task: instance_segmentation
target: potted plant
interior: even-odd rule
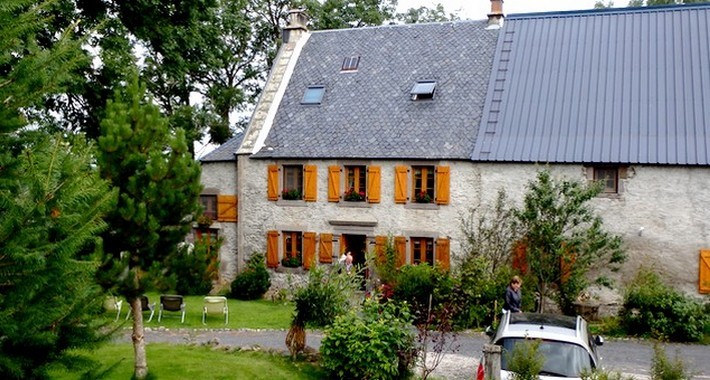
[[[432,201],[432,197],[425,191],[420,191],[415,193],[415,202],[418,203],[431,203]]]
[[[353,188],[350,188],[349,190],[344,193],[344,195],[343,199],[346,201],[364,201],[365,199],[365,192],[363,191],[357,191]]]
[[[198,226],[205,227],[210,226],[213,222],[212,218],[210,216],[203,214],[199,216],[196,221],[198,225]]]
[[[302,261],[300,252],[296,254],[298,255],[285,257],[281,260],[281,264],[283,267],[292,268],[297,268],[301,266],[302,265]]]
[[[287,200],[300,200],[301,198],[301,192],[297,189],[284,189],[282,192],[282,199]]]

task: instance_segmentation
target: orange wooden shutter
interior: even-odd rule
[[[576,260],[576,256],[574,252],[570,248],[563,245],[565,248],[564,254],[560,258],[560,280],[562,284],[566,283],[569,279],[571,275],[573,266]]]
[[[267,190],[267,194],[268,200],[274,201],[278,200],[279,190],[279,186],[278,175],[279,169],[278,165],[268,165],[268,175],[267,179],[268,181]]]
[[[445,205],[449,204],[450,192],[450,170],[449,166],[438,166],[436,169],[436,203],[441,205]]]
[[[397,254],[396,267],[400,267],[406,263],[406,238],[403,236],[396,236],[394,239],[395,249]]]
[[[340,166],[328,166],[328,202],[339,202],[340,198],[340,192],[339,188],[340,182]]]
[[[279,231],[271,230],[267,232],[267,250],[266,254],[267,266],[270,268],[274,268],[278,267],[279,263],[278,256],[278,249]]]
[[[368,172],[367,180],[368,194],[367,199],[369,203],[380,203],[380,182],[381,174],[379,166],[369,166],[367,170]]]
[[[312,232],[303,232],[303,257],[302,255],[303,262],[303,267],[306,269],[310,269],[313,263],[314,263],[316,246],[316,233]]]
[[[304,192],[304,200],[307,201],[313,202],[317,200],[317,169],[316,165],[304,165],[304,183],[305,187]]]
[[[527,270],[528,268],[526,258],[527,245],[524,239],[519,241],[515,242],[513,247],[512,268],[517,271],[523,275],[527,274]]]
[[[710,249],[700,249],[699,278],[699,293],[706,294],[710,293]]]
[[[322,263],[332,263],[333,245],[332,238],[332,234],[328,233],[320,233],[319,252],[319,261]]]
[[[385,252],[387,241],[387,237],[385,236],[376,236],[375,239],[375,246],[376,258],[377,262],[381,264],[386,262]]]
[[[407,199],[407,176],[408,166],[395,166],[395,203],[401,204],[406,203]]]
[[[436,262],[437,266],[448,271],[450,268],[450,244],[449,239],[445,238],[439,238],[436,242]]]
[[[217,195],[217,220],[221,222],[237,222],[237,197],[234,195]]]

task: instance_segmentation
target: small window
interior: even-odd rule
[[[411,99],[416,100],[433,99],[434,92],[436,87],[436,81],[418,81],[413,87],[411,91]]]
[[[435,166],[413,166],[413,189],[414,193],[412,199],[417,203],[430,203],[434,201],[435,197]]]
[[[199,201],[201,206],[203,210],[203,215],[213,220],[217,220],[217,195],[211,194],[204,194],[199,196]]]
[[[428,263],[431,267],[434,265],[434,238],[416,237],[410,238],[411,242],[412,264]]]
[[[613,194],[618,193],[618,169],[615,167],[594,167],[594,181],[601,181],[603,186],[602,193]]]
[[[352,56],[350,57],[346,57],[343,62],[341,70],[344,71],[356,71],[358,68],[360,57],[361,56]]]
[[[301,104],[321,104],[324,94],[325,89],[324,86],[308,86],[304,94]]]
[[[300,267],[302,264],[302,257],[303,235],[301,232],[285,231],[283,233],[283,258],[281,264],[285,267]]]
[[[283,180],[282,199],[287,200],[298,200],[302,199],[303,193],[303,165],[283,165]]]
[[[357,202],[365,201],[366,197],[366,166],[345,166],[346,176],[346,181],[345,192],[343,198],[344,201]]]

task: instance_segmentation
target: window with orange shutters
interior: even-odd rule
[[[434,239],[425,237],[410,237],[411,255],[411,261],[414,265],[422,263],[427,263],[431,266],[434,266]]]

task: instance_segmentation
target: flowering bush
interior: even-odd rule
[[[282,192],[282,199],[287,200],[297,200],[301,199],[301,192],[297,189],[284,189]]]
[[[365,192],[363,191],[357,191],[353,188],[350,188],[349,190],[344,193],[344,200],[347,201],[364,201],[365,199]]]
[[[415,194],[415,201],[418,203],[431,203],[432,201],[432,197],[425,191],[420,191]]]

